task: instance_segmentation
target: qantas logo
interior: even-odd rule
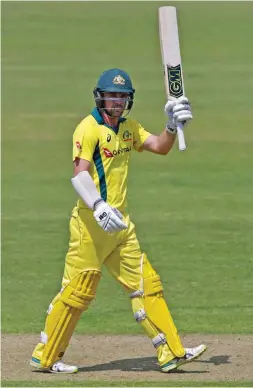
[[[104,153],[107,158],[109,158],[114,156],[111,151],[106,148],[103,148]]]
[[[109,158],[119,155],[121,155],[127,152],[130,152],[131,151],[131,147],[125,147],[121,149],[115,150],[112,151],[112,152],[106,148],[102,147],[104,148],[102,148],[106,157]]]

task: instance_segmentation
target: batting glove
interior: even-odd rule
[[[168,100],[168,101],[165,106],[164,110],[168,115],[169,119],[167,124],[166,126],[166,130],[170,133],[174,134],[177,130],[177,126],[180,122],[184,127],[185,124],[193,118],[190,106],[188,99],[184,96],[183,96],[175,100]]]
[[[107,204],[107,203],[102,200],[99,200],[95,205],[95,209],[93,213],[94,217],[96,220],[99,226],[106,232],[110,234],[111,233],[118,232],[122,230],[127,229],[127,225],[123,222],[123,217],[119,210],[113,208]]]

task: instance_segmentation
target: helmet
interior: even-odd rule
[[[132,83],[130,78],[128,74],[124,71],[120,69],[114,68],[103,72],[98,81],[96,88],[98,91],[107,92],[115,92],[134,93],[135,91],[132,86]]]
[[[131,80],[128,74],[124,71],[115,67],[114,69],[110,69],[103,72],[99,78],[96,86],[93,91],[94,96],[96,104],[99,109],[104,109],[103,103],[104,101],[101,92],[120,92],[129,94],[129,98],[126,105],[125,109],[129,112],[132,107],[135,89],[133,88]]]

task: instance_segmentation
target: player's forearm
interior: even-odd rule
[[[172,134],[166,130],[165,130],[159,135],[150,135],[144,143],[142,147],[142,149],[156,154],[165,155],[169,152],[173,145],[174,144],[176,135]]]
[[[94,210],[96,204],[100,201],[102,201],[101,197],[96,188],[95,184],[90,176],[88,171],[80,171],[76,176],[71,179],[72,184],[74,188],[78,194],[80,196],[90,209]]]
[[[176,135],[174,134],[168,133],[165,129],[158,137],[157,135],[156,143],[156,147],[157,153],[163,155],[167,155],[168,153],[171,149],[172,148],[175,141]]]

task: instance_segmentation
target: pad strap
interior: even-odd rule
[[[139,322],[146,319],[146,313],[144,309],[142,309],[138,310],[137,312],[135,312],[134,316],[137,322]]]
[[[165,344],[166,344],[167,340],[166,342],[166,338],[164,334],[163,333],[159,333],[157,336],[152,339],[152,342],[155,348],[158,348],[160,345]]]
[[[144,296],[142,295],[144,294],[143,291],[139,290],[138,290],[136,291],[135,291],[128,296],[132,299],[133,298]]]

